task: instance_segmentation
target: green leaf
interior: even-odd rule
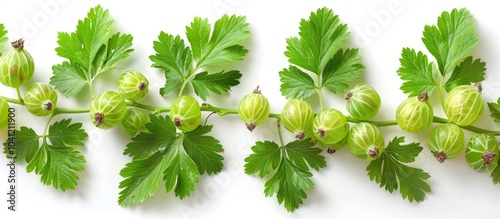
[[[184,78],[189,74],[191,74],[192,68],[192,60],[193,62],[192,53],[190,48],[186,46],[183,39],[178,36],[174,37],[174,36],[164,32],[161,32],[158,38],[158,41],[154,41],[154,47],[153,47],[156,52],[156,54],[149,57],[152,62],[153,60],[153,67],[162,69],[165,71],[166,79],[166,84],[164,88],[159,92],[163,95],[165,95],[179,86]]]
[[[280,163],[281,157],[282,155],[280,147],[276,143],[268,141],[263,142],[256,142],[256,145],[251,148],[254,153],[249,156],[245,159],[246,164],[245,165],[245,173],[249,174],[258,175],[262,178],[269,174],[271,170],[276,169]]]
[[[300,168],[306,170],[309,168],[308,165],[312,168],[318,171],[322,168],[326,167],[325,157],[321,155],[322,150],[318,148],[314,148],[315,143],[311,142],[309,138],[304,140],[297,140],[293,142],[288,143],[285,147],[288,157],[292,162]]]
[[[86,55],[81,42],[80,43],[79,36],[75,33],[71,33],[60,32],[58,35],[58,40],[57,42],[59,46],[55,49],[58,56],[65,58],[71,61],[72,66],[77,66],[86,72],[89,68],[91,63],[91,58],[87,53]],[[86,76],[90,78],[90,75]]]
[[[279,72],[281,84],[280,89],[282,93],[287,99],[291,99],[295,98],[300,99],[305,99],[313,95],[316,91],[316,87],[313,80],[309,75],[298,68],[294,66],[290,66],[288,69],[284,69],[280,72]]]
[[[108,10],[104,10],[100,5],[96,7],[91,9],[84,20],[78,22],[76,33],[83,47],[83,51],[85,52],[85,56],[89,57],[91,61],[96,55],[99,50],[111,37],[113,35],[114,23],[113,19],[110,16]]]
[[[186,34],[192,50],[193,56],[196,62],[200,62],[202,55],[204,50],[206,50],[210,39],[211,30],[211,26],[207,18],[203,19],[199,17],[195,17],[193,21],[190,26],[186,27]]]
[[[442,76],[452,72],[456,65],[457,65],[464,59],[472,54],[472,49],[476,46],[479,41],[476,34],[475,21],[468,10],[464,8],[460,9],[461,10],[454,9],[450,12],[443,12],[437,22],[437,26],[427,26],[425,27],[422,40],[429,51],[436,59]]]
[[[496,167],[492,170],[490,177],[491,175],[492,180],[495,185],[500,183],[500,162],[499,162]]]
[[[303,202],[307,197],[306,191],[314,188],[314,184],[311,179],[312,175],[309,171],[304,170],[298,167],[291,161],[287,159],[282,159],[280,164],[273,177],[266,182],[265,187],[265,194],[269,197],[276,193],[279,204],[283,203],[287,211],[291,212],[298,208]]]
[[[129,163],[120,171],[120,175],[125,179],[120,182],[119,188],[122,189],[118,201],[121,206],[129,206],[141,203],[147,198],[153,196],[157,191],[162,181],[162,177],[168,163],[163,152],[159,151],[154,154],[144,159],[135,159]]]
[[[131,48],[133,44],[133,39],[132,35],[128,34],[124,34],[116,33],[109,39],[107,44],[106,51],[106,56],[103,61],[101,69],[102,72],[106,72],[115,68],[115,66],[118,62],[122,61],[128,57],[135,50]]]
[[[41,175],[41,180],[44,185],[51,185],[55,188],[63,191],[70,190],[74,190],[78,184],[79,178],[77,174],[83,171],[85,160],[81,153],[70,147],[64,146],[54,146],[43,143],[27,166],[27,171],[31,172],[34,170],[36,174]]]
[[[4,25],[2,24],[0,24],[0,50],[2,49],[3,49],[3,48],[7,42],[8,40],[7,35],[8,31],[6,30]],[[0,52],[0,56],[2,56],[2,55],[1,51]]]
[[[193,23],[190,30],[187,31],[187,37],[196,50],[196,56],[201,55],[199,58],[195,57],[197,61],[197,66],[200,67],[227,64],[237,61],[242,61],[248,52],[240,43],[248,38],[250,34],[248,27],[249,25],[246,21],[246,17],[233,15],[231,16],[225,15],[215,22],[212,36],[207,44],[207,35],[210,30],[210,26],[206,20],[195,19],[193,27]]]
[[[160,88],[160,95],[163,96],[171,92],[177,88],[181,86],[183,79],[182,75],[179,74],[181,73],[173,72],[166,72],[165,75],[166,80],[165,84],[163,88]]]
[[[73,146],[84,146],[85,141],[88,136],[84,129],[82,129],[82,123],[77,123],[71,124],[71,119],[64,119],[53,124],[49,128],[49,133],[48,137],[53,145],[66,146],[70,147]]]
[[[54,86],[55,88],[59,90],[67,97],[74,97],[83,90],[88,83],[86,77],[77,66],[73,65],[68,62],[64,62],[61,64],[55,65],[52,67],[53,75],[50,79],[50,84]]]
[[[219,153],[223,153],[223,148],[219,141],[213,137],[205,135],[212,131],[212,126],[200,126],[191,132],[185,133],[184,138],[184,148],[188,154],[196,164],[200,174],[208,173],[209,175],[217,173],[223,170],[223,157]]]
[[[9,138],[4,143],[4,153],[9,157],[14,157],[10,153],[12,149],[15,153],[16,161],[26,161],[28,164],[32,160],[36,153],[38,149],[40,144],[39,140],[40,138],[33,129],[24,126],[19,129],[15,131],[15,148],[9,148],[8,146]]]
[[[463,85],[467,85],[471,83],[477,83],[483,81],[486,69],[486,63],[481,61],[480,59],[473,60],[473,57],[467,57],[460,65],[455,68],[452,74],[448,80],[445,85],[446,90],[449,91],[457,86]]]
[[[175,73],[179,75],[185,76],[189,74],[192,68],[192,54],[190,48],[186,46],[184,40],[178,36],[174,37],[173,35],[163,32],[161,32],[158,38],[158,41],[154,41],[154,45],[153,47],[156,52],[156,54],[149,57],[152,62],[153,60],[153,67],[162,69],[169,73]]]
[[[228,92],[232,89],[230,88],[237,85],[240,83],[239,80],[242,75],[239,71],[234,70],[227,72],[223,71],[219,73],[209,74],[206,72],[197,73],[191,82],[193,86],[195,92],[202,100],[206,101],[209,95],[209,90],[219,95],[223,92]]]
[[[116,64],[129,56],[132,51],[132,36],[114,32],[114,21],[110,16],[108,10],[104,10],[100,5],[88,11],[87,17],[79,21],[75,32],[70,33],[62,32],[58,34],[58,46],[56,50],[58,56],[68,59],[69,62],[53,66],[54,75],[51,79],[50,83],[62,91],[65,96],[76,96],[83,88],[86,84],[90,84],[98,77],[109,70],[114,69]]]
[[[397,72],[400,77],[404,82],[400,89],[405,93],[409,94],[409,96],[416,96],[425,92],[431,95],[433,91],[438,85],[436,79],[439,74],[437,69],[433,62],[429,62],[427,56],[420,51],[417,53],[414,49],[404,48],[402,52],[402,57],[400,60],[401,66]]]
[[[489,109],[491,113],[491,117],[495,119],[495,122],[500,122],[500,97],[497,101],[497,103],[493,102],[488,103]]]
[[[164,151],[174,142],[177,135],[175,126],[167,115],[164,117],[151,114],[150,117],[150,122],[145,125],[148,132],[142,132],[138,135],[136,137],[132,138],[132,142],[128,143],[123,155],[128,155],[136,159],[144,159],[160,151]]]
[[[334,93],[343,92],[347,91],[349,89],[349,85],[347,83],[358,79],[361,77],[365,68],[361,62],[361,57],[358,49],[348,49],[344,52],[342,49],[337,52],[333,58],[328,62],[322,75],[323,82],[322,86],[327,88],[330,91]]]
[[[342,47],[345,43],[350,35],[345,24],[341,24],[338,16],[334,14],[332,10],[327,8],[322,8],[310,14],[309,20],[302,19],[300,23],[300,38],[294,37],[287,39],[287,50],[284,54],[289,58],[289,62],[317,74],[321,74],[327,64]]]
[[[182,199],[190,195],[190,194],[195,188],[195,184],[199,182],[200,171],[199,171],[195,162],[191,159],[182,145],[183,138],[177,138],[177,139],[168,150],[166,157],[167,167],[163,178],[165,181],[165,185],[167,192],[174,191],[175,195]]]
[[[407,199],[411,202],[415,201],[419,202],[424,200],[426,193],[431,191],[430,185],[425,181],[430,178],[429,174],[420,169],[403,164],[413,162],[423,148],[417,143],[402,145],[404,141],[404,137],[395,137],[388,145],[385,151],[377,160],[371,161],[367,168],[368,175],[372,181],[374,181],[391,193],[399,188],[400,193],[404,199]]]

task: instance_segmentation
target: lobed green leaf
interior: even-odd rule
[[[85,160],[81,153],[73,148],[62,145],[51,145],[44,143],[37,151],[26,167],[28,172],[35,171],[36,174],[41,175],[41,182],[46,185],[51,185],[55,188],[63,191],[70,190],[74,190],[78,184],[79,178],[77,174],[83,171]]]
[[[452,72],[456,65],[457,65],[464,59],[472,54],[472,49],[478,44],[479,40],[477,37],[475,25],[475,20],[467,9],[463,8],[459,10],[454,9],[450,12],[443,12],[437,21],[437,25],[427,26],[424,29],[422,41],[432,55],[436,58],[441,75],[444,76]]]
[[[1,51],[7,42],[8,40],[7,35],[8,31],[6,30],[4,25],[2,24],[0,24],[0,58],[2,55]]]
[[[219,95],[223,92],[228,92],[232,89],[230,88],[237,85],[240,83],[239,80],[242,75],[239,71],[233,70],[226,72],[222,71],[222,72],[212,74],[208,74],[208,72],[202,72],[195,75],[191,82],[193,86],[195,92],[202,100],[206,101],[209,95],[209,90]]]
[[[313,95],[316,91],[316,87],[313,80],[309,75],[298,68],[294,66],[291,66],[287,69],[283,69],[279,74],[281,83],[280,90],[284,96],[288,99],[296,98],[299,99],[305,99]]]
[[[325,7],[311,13],[309,20],[302,19],[300,23],[300,38],[294,37],[287,39],[287,50],[284,54],[289,58],[289,62],[319,75],[324,69],[327,64],[342,47],[345,43],[350,35],[345,24],[341,24],[338,16],[334,14],[332,10]]]
[[[449,91],[458,86],[463,85],[468,85],[472,83],[477,83],[483,81],[486,69],[486,63],[478,59],[473,60],[472,56],[468,56],[459,66],[457,66],[454,70],[450,77],[447,81],[445,85],[446,90]]]
[[[276,143],[269,141],[255,143],[257,144],[250,149],[255,153],[253,153],[245,159],[245,173],[254,175],[258,175],[262,178],[269,174],[271,170],[277,169],[281,159],[282,153],[281,149]]]
[[[208,42],[207,34],[209,34],[210,26],[207,20],[195,19],[190,29],[188,27],[187,36],[191,44],[197,50],[195,58],[197,61],[197,67],[203,67],[217,65],[228,64],[237,61],[242,61],[248,52],[240,43],[248,38],[250,35],[248,28],[249,25],[246,21],[246,17],[233,15],[231,16],[225,15],[215,22],[213,32]]]
[[[75,96],[83,90],[88,84],[87,79],[85,75],[79,67],[66,61],[61,64],[54,65],[52,68],[53,72],[53,76],[50,79],[50,84],[54,86],[55,88],[59,90],[67,97],[71,97]]]
[[[414,49],[404,48],[402,52],[402,57],[400,60],[401,66],[397,72],[400,77],[404,82],[400,89],[405,93],[409,94],[410,97],[415,96],[427,92],[430,96],[433,91],[438,85],[436,81],[439,74],[437,69],[434,63],[428,61],[427,56],[420,51],[417,53]]]
[[[167,166],[163,176],[165,182],[166,192],[174,191],[174,194],[181,199],[189,196],[191,192],[195,190],[195,184],[199,182],[200,172],[198,169],[196,164],[187,153],[182,144],[184,139],[178,137],[177,139],[168,150],[166,156],[165,161]]]
[[[49,127],[49,132],[48,137],[52,145],[67,146],[69,147],[74,146],[84,146],[84,143],[88,136],[84,129],[82,129],[82,123],[77,123],[71,124],[71,119],[63,119],[63,120],[56,122]]]
[[[314,188],[314,184],[311,179],[312,175],[309,171],[301,169],[297,166],[290,160],[286,159],[282,159],[278,168],[272,178],[267,181],[265,185],[265,195],[269,197],[275,194],[280,204],[283,203],[287,211],[291,212],[298,208],[303,202],[307,197],[306,191]]]
[[[497,101],[497,103],[493,102],[488,103],[489,109],[491,113],[491,117],[494,118],[495,122],[500,122],[500,97]]]
[[[198,128],[190,132],[184,134],[184,148],[188,154],[196,164],[200,174],[208,173],[209,175],[217,173],[222,171],[223,165],[223,157],[219,153],[223,153],[223,148],[219,141],[213,137],[205,135],[212,131],[212,126],[199,126]]]
[[[159,151],[165,151],[175,140],[177,136],[176,128],[168,116],[163,117],[151,114],[150,117],[150,122],[145,125],[148,132],[142,132],[132,139],[132,141],[126,147],[124,154],[133,157],[133,159],[144,159],[149,157]]]
[[[418,143],[414,143],[406,145],[401,145],[404,141],[404,137],[395,137],[388,145],[385,151],[378,159],[371,161],[366,170],[371,180],[376,182],[381,186],[391,193],[399,188],[400,193],[404,199],[407,199],[411,202],[415,201],[419,202],[424,200],[426,192],[430,192],[431,190],[429,184],[425,181],[430,178],[429,174],[420,169],[403,164],[413,162],[422,149]]]
[[[348,90],[350,86],[346,83],[359,79],[361,77],[365,68],[361,62],[361,57],[358,49],[348,49],[345,51],[341,49],[335,55],[327,64],[322,75],[322,86],[326,88],[333,93],[344,92]]]
[[[32,128],[24,127],[24,126],[15,131],[15,153],[16,161],[23,161],[30,163],[37,151],[40,145],[40,138]],[[10,149],[8,148],[8,144],[9,138],[4,143],[4,154],[8,155],[8,157],[12,157]]]
[[[141,159],[135,159],[129,163],[120,171],[120,175],[125,179],[120,182],[119,188],[121,189],[118,203],[122,206],[130,206],[142,203],[145,199],[154,195],[160,186],[163,174],[168,164],[164,152],[159,151],[148,157]]]
[[[315,144],[309,139],[302,140],[298,140],[288,143],[285,147],[285,149],[289,159],[298,167],[305,170],[309,170],[309,166],[317,171],[321,168],[326,167],[325,157],[321,155],[322,150],[319,148],[314,148]]]

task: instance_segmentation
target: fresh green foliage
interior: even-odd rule
[[[450,12],[443,12],[437,21],[437,25],[430,26],[426,26],[423,33],[424,36],[422,40],[429,51],[436,59],[439,67],[440,73],[444,76],[452,72],[456,65],[457,65],[472,53],[472,49],[478,44],[479,40],[476,35],[475,20],[467,9],[463,8],[459,10],[454,9]]]
[[[281,84],[280,90],[284,96],[288,99],[305,99],[311,96],[315,93],[316,89],[313,79],[306,73],[301,70],[295,66],[291,66],[287,69],[284,69],[280,72],[279,72]]]
[[[491,176],[492,180],[495,185],[500,183],[500,160],[498,164],[497,162],[497,166],[493,170],[491,173]]]
[[[430,178],[429,174],[420,169],[406,165],[406,163],[412,163],[418,155],[423,149],[418,143],[411,143],[403,146],[404,137],[396,137],[391,141],[390,141],[384,153],[376,160],[371,161],[367,168],[368,175],[372,181],[375,181],[391,193],[399,188],[399,190],[403,198],[407,199],[411,202],[415,201],[419,202],[424,200],[426,192],[430,192],[431,190],[429,184],[425,181]]]
[[[209,95],[209,91],[220,95],[224,92],[229,92],[231,87],[238,85],[240,83],[239,80],[242,75],[239,71],[234,70],[226,72],[223,71],[219,73],[208,74],[208,72],[203,72],[196,74],[192,81],[192,83],[195,93],[202,99],[206,101]]]
[[[401,64],[401,68],[398,69],[398,73],[402,80],[405,81],[401,87],[401,89],[404,93],[408,93],[410,97],[419,95],[427,91],[430,96],[433,90],[438,87],[437,79],[439,74],[437,69],[434,63],[429,62],[427,56],[421,52],[417,53],[414,49],[404,48],[402,53],[402,57],[400,60]]]
[[[0,24],[0,50],[2,49],[5,45],[8,40],[7,35],[8,31],[6,30],[4,25],[2,24]],[[2,55],[1,51],[0,52],[0,56],[2,56]]]
[[[337,15],[335,15],[331,9],[326,8],[322,8],[310,14],[309,20],[303,19],[300,23],[300,28],[299,37],[292,37],[287,39],[287,50],[285,53],[292,65],[280,71],[281,89],[282,94],[288,98],[293,98],[304,99],[313,95],[315,91],[320,91],[325,88],[334,93],[342,92],[346,91],[349,87],[347,83],[360,78],[364,70],[364,66],[361,63],[361,57],[357,49],[342,49],[350,34],[347,30],[347,25],[341,23]],[[315,74],[318,79],[315,84],[309,73]],[[309,71],[307,73],[299,68]]]
[[[86,18],[78,22],[76,31],[71,33],[61,32],[58,35],[58,46],[55,50],[59,56],[68,60],[60,64],[53,66],[53,70],[54,76],[50,79],[50,83],[62,92],[66,96],[77,96],[86,85],[91,85],[94,80],[102,74],[116,68],[116,64],[128,57],[133,50],[132,45],[133,36],[114,32],[114,21],[110,16],[108,10],[104,10],[101,6],[97,6],[89,11]]]
[[[472,82],[473,83],[477,83],[483,81],[486,69],[486,63],[481,61],[480,59],[473,60],[473,57],[467,57],[460,65],[456,67],[448,80],[445,85],[448,92],[454,88],[461,85],[468,85]]]
[[[151,61],[153,61],[153,67],[159,68],[165,71],[166,82],[164,87],[160,89],[160,93],[163,97],[180,86],[181,94],[187,83],[191,82],[196,94],[205,101],[209,97],[209,91],[219,94],[230,91],[230,88],[239,84],[240,72],[235,70],[211,74],[206,71],[198,73],[198,70],[205,67],[228,64],[238,61],[242,61],[248,52],[240,43],[249,37],[248,23],[245,16],[231,16],[225,15],[216,21],[213,30],[207,19],[196,17],[190,26],[186,27],[186,34],[191,47],[187,46],[184,40],[179,36],[175,36],[161,31],[157,41],[154,42],[155,55],[150,56]]]
[[[451,13],[443,12],[437,21],[437,25],[430,26],[426,26],[423,33],[424,37],[422,39],[427,49],[436,58],[437,66],[430,61],[424,53],[407,48],[403,49],[400,68],[398,71],[399,76],[404,82],[400,89],[411,96],[415,96],[427,92],[430,96],[436,87],[440,90],[444,87],[448,92],[456,86],[479,82],[483,80],[486,68],[485,63],[478,59],[472,57],[472,49],[478,44],[479,40],[476,35],[475,21],[466,8],[458,10],[454,8]]]
[[[493,102],[488,103],[489,109],[491,113],[491,117],[493,117],[494,118],[496,122],[500,122],[500,97],[497,101],[497,103]]]
[[[174,123],[167,117],[150,115],[150,121],[146,126],[148,132],[141,133],[128,144],[125,154],[134,158],[132,162],[128,163],[125,168],[121,170],[121,174],[125,179],[119,184],[122,190],[118,201],[120,205],[126,206],[135,205],[143,202],[146,198],[151,196],[156,193],[162,180],[165,184],[167,192],[174,191],[175,195],[182,199],[190,195],[195,188],[195,184],[199,182],[199,178],[203,173],[214,174],[220,172],[223,166],[222,162],[223,158],[220,154],[223,150],[222,146],[215,138],[206,135],[212,130],[212,126],[201,126],[191,132],[185,133],[176,133],[176,129]]]
[[[81,153],[73,148],[75,146],[83,146],[85,141],[88,136],[86,132],[82,129],[82,123],[71,123],[71,119],[64,119],[51,125],[46,139],[36,133],[33,129],[26,127],[22,127],[16,131],[16,156],[18,161],[27,161],[27,171],[30,172],[34,171],[36,174],[41,175],[41,181],[46,185],[51,185],[55,188],[63,191],[75,189],[78,183],[78,173],[83,171],[85,160]],[[4,153],[10,152],[5,142],[4,145]],[[39,139],[43,139],[41,145]]]
[[[306,191],[314,188],[314,184],[311,179],[312,175],[308,167],[318,170],[327,166],[325,159],[321,154],[321,149],[313,147],[315,145],[309,138],[301,141],[297,140],[289,143],[285,146],[279,146],[275,143],[270,141],[258,142],[251,148],[254,153],[245,159],[245,173],[257,175],[263,178],[272,172],[273,176],[266,182],[264,192],[268,197],[276,194],[279,204],[284,203],[285,208],[289,211],[293,211],[299,207],[307,197]]]

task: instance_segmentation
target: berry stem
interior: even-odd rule
[[[21,95],[20,88],[16,88],[17,95],[18,99],[18,102],[21,104],[19,105],[24,105],[24,101]]]
[[[59,108],[59,107],[55,109],[53,113],[54,115],[67,114],[78,114],[87,113],[91,110],[87,109],[67,108]]]
[[[281,119],[277,119],[277,129],[280,142],[281,146],[283,147],[285,146],[282,135],[281,128]]]

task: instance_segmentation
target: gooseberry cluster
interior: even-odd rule
[[[167,81],[159,94],[164,95],[180,87],[179,96],[167,107],[157,107],[140,103],[149,91],[149,81],[141,72],[132,70],[123,72],[118,79],[117,91],[111,90],[95,95],[92,86],[94,79],[113,68],[115,63],[124,59],[132,52],[132,36],[119,34],[97,37],[106,39],[97,45],[89,45],[79,31],[74,34],[59,34],[60,46],[56,50],[58,55],[69,60],[53,67],[54,75],[49,83],[36,82],[29,85],[22,97],[19,87],[29,84],[35,70],[35,64],[22,39],[12,42],[12,49],[0,58],[0,83],[17,90],[18,99],[0,97],[0,131],[7,128],[9,103],[24,105],[32,115],[49,118],[47,127],[41,135],[24,126],[19,132],[25,134],[28,130],[33,146],[21,157],[28,162],[27,170],[43,175],[42,182],[63,190],[74,189],[78,177],[75,172],[82,171],[84,159],[71,146],[82,145],[87,135],[79,124],[70,124],[70,120],[59,121],[49,126],[53,117],[62,114],[87,113],[94,127],[105,130],[118,127],[133,139],[124,151],[134,159],[120,172],[125,179],[121,182],[119,204],[127,206],[137,204],[155,193],[163,179],[168,191],[174,191],[181,199],[189,195],[202,173],[212,174],[222,171],[222,145],[214,138],[207,135],[213,126],[201,124],[203,111],[221,115],[238,114],[248,130],[252,132],[271,118],[277,119],[280,144],[269,141],[256,143],[252,149],[254,153],[246,159],[245,172],[263,177],[273,172],[264,189],[267,196],[276,195],[289,211],[296,209],[307,196],[305,191],[312,188],[310,168],[318,170],[327,166],[321,150],[331,153],[346,147],[355,157],[371,162],[367,169],[369,177],[391,192],[400,187],[404,199],[421,201],[430,189],[425,180],[431,177],[422,170],[404,165],[414,161],[421,149],[418,143],[409,144],[407,152],[403,150],[404,137],[386,143],[380,127],[394,125],[409,133],[422,132],[431,128],[434,123],[440,123],[431,130],[428,142],[424,143],[440,163],[458,156],[465,146],[465,160],[474,171],[492,171],[500,175],[499,160],[499,146],[495,138],[500,132],[473,127],[485,111],[481,85],[482,75],[472,78],[467,70],[483,72],[484,63],[471,57],[455,57],[454,64],[437,57],[438,68],[423,53],[407,48],[403,49],[399,74],[404,83],[401,89],[410,96],[397,107],[394,121],[373,121],[381,106],[381,97],[371,85],[361,83],[351,88],[348,83],[361,77],[364,69],[358,49],[343,49],[349,35],[347,28],[330,9],[324,8],[312,13],[309,19],[301,21],[300,38],[294,37],[287,39],[288,46],[285,54],[289,59],[290,67],[280,72],[281,91],[288,100],[279,114],[271,114],[269,101],[259,87],[243,97],[236,109],[211,106],[206,102],[210,92],[220,94],[239,84],[240,72],[235,70],[216,73],[198,72],[208,66],[241,61],[248,51],[238,44],[249,36],[245,18],[240,16],[225,16],[215,24],[211,39],[211,26],[206,19],[196,18],[186,31],[191,48],[179,37],[162,32],[153,44],[156,54],[150,57],[154,67],[164,70]],[[85,86],[89,87],[91,98],[89,109],[71,109],[58,107],[58,90],[68,97],[77,95]],[[323,105],[323,88],[335,94],[344,92],[346,115],[339,109]],[[61,169],[72,174],[53,173],[44,166],[51,166],[50,150],[61,150],[69,161]],[[107,11],[99,6],[90,10],[89,15],[77,28],[85,28],[91,19],[108,21],[94,23],[112,23]],[[437,87],[446,119],[436,117],[430,100]],[[100,49],[86,54],[90,62],[81,62],[76,55],[68,51],[85,48],[90,46]],[[440,28],[431,33],[424,32],[424,40],[432,55],[436,53],[433,49],[445,46],[431,46],[433,34]],[[318,92],[321,111],[315,112],[307,99]],[[285,144],[282,138],[281,125],[295,137],[295,141]],[[75,48],[66,48],[64,42],[72,37],[80,44]],[[184,88],[190,84],[202,103],[193,95],[183,94]],[[75,138],[67,141],[60,140],[65,132],[71,132]],[[464,130],[475,132],[466,144]],[[469,43],[475,40],[475,29],[470,29],[470,41],[458,45]],[[409,189],[406,180],[414,180],[416,189]],[[467,18],[468,10],[452,10]],[[458,54],[470,54],[470,48],[462,53],[449,52],[451,56]],[[414,75],[419,75],[429,81],[414,80]],[[325,45],[318,43],[317,39],[326,40]],[[34,165],[33,158],[42,160]],[[405,180],[397,174],[407,174]],[[474,23],[468,18],[467,27]],[[160,113],[169,113],[164,118]],[[438,23],[446,22],[439,18]]]

